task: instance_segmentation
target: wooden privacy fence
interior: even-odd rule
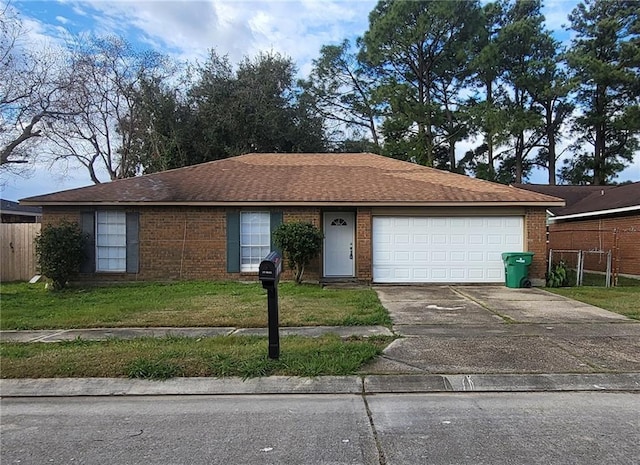
[[[35,252],[34,240],[41,228],[41,223],[0,223],[0,282],[21,281],[26,281],[32,278],[37,272],[37,262]]]

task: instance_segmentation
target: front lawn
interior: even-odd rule
[[[547,288],[548,291],[602,308],[621,314],[634,319],[640,320],[640,287],[637,286],[605,288],[607,287],[588,287],[555,288]]]
[[[0,329],[58,329],[108,327],[187,327],[208,326],[267,327],[266,292],[259,283],[178,282],[169,284],[147,283],[126,284],[103,287],[73,288],[59,292],[45,291],[43,284],[1,284],[0,289]],[[296,285],[292,283],[281,283],[279,287],[280,326],[349,325],[391,325],[391,320],[372,289],[324,289],[317,285]]]
[[[318,338],[306,338],[294,336],[281,338],[281,354],[278,360],[267,359],[268,340],[264,337],[236,336],[205,338],[142,338],[131,340],[85,341],[81,340],[53,343],[0,343],[0,358],[2,362],[1,378],[101,377],[122,377],[156,379],[165,379],[173,377],[219,377],[238,376],[244,378],[275,375],[298,376],[342,375],[356,374],[360,367],[381,353],[383,349],[393,338],[389,337],[353,338],[342,340],[338,337],[329,335]]]

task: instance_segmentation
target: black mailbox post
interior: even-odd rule
[[[280,350],[279,343],[278,288],[278,284],[282,266],[282,258],[277,252],[272,251],[260,262],[258,276],[262,284],[263,288],[267,290],[268,300],[268,339],[269,343],[268,350],[268,355],[270,359],[278,359]]]

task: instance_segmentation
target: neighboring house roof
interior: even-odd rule
[[[23,206],[16,202],[4,199],[0,199],[0,214],[8,214],[12,215],[21,216],[35,217],[42,216],[42,207],[27,206]]]
[[[567,186],[559,185],[555,186],[516,184],[517,187],[566,199],[566,206],[559,208],[548,208],[556,220],[595,216],[609,215],[619,213],[640,210],[640,182],[616,186]]]
[[[125,179],[102,184],[24,199],[20,202],[31,205],[140,205],[245,205],[268,204],[291,205],[390,205],[506,205],[561,206],[564,202],[560,199],[538,193],[468,177],[378,155],[366,154],[249,154],[148,175]]]

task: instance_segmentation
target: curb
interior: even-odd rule
[[[611,391],[640,392],[640,373],[613,373],[609,374],[514,374],[402,375],[330,376],[311,378],[278,376],[243,380],[239,378],[175,378],[163,381],[111,378],[58,378],[36,379],[0,379],[0,397],[6,398],[17,397],[134,396],[193,395],[336,394],[374,395],[379,394],[487,392],[549,392],[572,391]]]

